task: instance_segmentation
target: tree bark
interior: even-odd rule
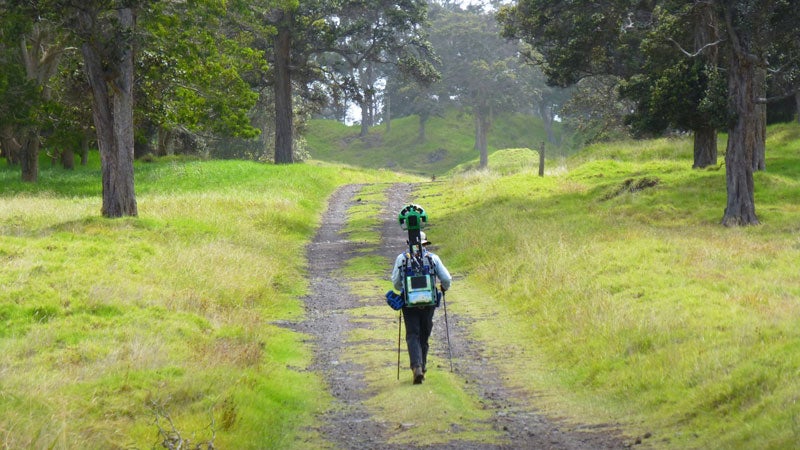
[[[93,115],[101,158],[102,188],[103,201],[102,208],[102,216],[112,218],[138,215],[134,186],[134,177],[133,160],[134,150],[132,85],[133,85],[133,54],[131,42],[120,43],[118,56],[112,59],[104,57],[91,39],[82,44],[86,74],[92,91],[93,105]],[[117,11],[119,23],[123,33],[128,32],[134,27],[134,16],[131,8],[124,8]],[[87,29],[91,29],[90,24],[97,17],[92,17],[88,11],[80,11],[80,17]]]
[[[74,170],[75,166],[75,155],[74,151],[71,147],[67,146],[62,151],[60,155],[60,162],[63,168],[67,170]]]
[[[552,144],[556,144],[555,134],[554,133],[553,126],[555,119],[553,112],[553,109],[550,105],[544,108],[542,116],[544,126],[548,142]]]
[[[27,35],[23,36],[20,42],[20,54],[26,73],[27,79],[33,82],[41,89],[39,94],[42,101],[49,101],[52,95],[49,81],[56,72],[63,49],[63,45],[57,43],[52,30],[48,27],[40,23],[36,23]],[[40,131],[37,126],[26,127],[24,141],[20,152],[21,176],[22,181],[34,183],[38,181],[39,162],[39,155],[41,147]]]
[[[797,118],[797,122],[800,123],[800,90],[798,90],[795,94],[796,110]]]
[[[712,127],[702,127],[695,130],[694,139],[694,161],[693,168],[703,168],[717,165],[717,146],[718,138],[716,129]]]
[[[753,124],[756,136],[754,149],[753,162],[753,171],[762,171],[766,170],[765,161],[766,139],[767,106],[764,101],[759,101],[755,104],[756,114],[756,120]],[[754,80],[754,99],[765,99],[767,95],[767,80],[766,82],[767,72],[766,67],[756,66]]]
[[[729,96],[736,119],[729,129],[729,136],[725,158],[726,168],[727,203],[721,223],[726,226],[754,225],[759,223],[755,211],[754,194],[753,161],[757,138],[757,133],[753,125],[759,120],[755,100],[755,92],[756,67],[748,57],[738,52],[733,52],[729,73]]]
[[[172,136],[172,132],[163,127],[159,127],[158,131],[157,144],[156,154],[159,156],[166,156],[171,154],[172,150],[170,143]]]
[[[291,79],[291,27],[292,17],[291,12],[285,11],[277,27],[278,32],[275,42],[275,80],[274,84],[275,98],[275,151],[274,160],[275,164],[282,164],[293,163],[293,113]]]
[[[719,40],[719,22],[715,13],[713,2],[696,2],[695,7],[699,8],[694,29],[694,44],[696,49],[703,49],[703,56],[708,66],[716,67],[719,63],[719,49],[717,45],[708,45]],[[694,161],[693,168],[702,168],[717,165],[717,129],[707,125],[702,125],[694,130]]]
[[[375,113],[375,104],[374,72],[372,63],[367,63],[366,67],[358,71],[361,74],[360,81],[362,93],[361,112],[361,124],[360,137],[365,137],[368,133],[370,128],[374,125]]]
[[[2,146],[3,154],[6,157],[8,165],[13,166],[19,164],[19,154],[21,147],[15,137],[13,127],[9,125],[4,125],[0,131],[0,145]]]
[[[38,131],[35,130],[27,132],[28,136],[21,148],[19,155],[21,170],[21,180],[24,182],[36,183],[38,181],[39,163],[39,154],[41,145]]]
[[[391,111],[391,105],[390,96],[386,94],[384,104],[384,114],[385,118],[386,130],[387,135],[391,130],[391,118],[392,120]]]
[[[475,147],[479,150],[480,156],[479,168],[483,169],[488,167],[488,141],[487,136],[491,125],[491,121],[487,114],[479,109],[476,109],[476,140]]]
[[[361,111],[361,117],[360,130],[359,137],[364,137],[368,135],[370,124],[369,111],[369,107],[366,98],[366,93],[364,99],[361,103],[360,107]]]
[[[540,145],[539,154],[539,159],[538,176],[542,177],[544,176],[545,162],[545,143],[543,140]]]

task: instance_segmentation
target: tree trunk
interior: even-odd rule
[[[694,161],[693,168],[703,168],[717,165],[717,129],[710,127],[703,127],[696,130],[694,136]]]
[[[726,168],[727,203],[721,223],[726,226],[754,225],[759,223],[755,212],[754,195],[753,164],[754,153],[757,143],[757,133],[753,125],[759,120],[755,99],[756,91],[754,84],[756,77],[756,66],[744,55],[734,51],[731,60],[728,83],[730,100],[736,119],[729,129],[729,138],[725,158]]]
[[[283,16],[278,26],[278,33],[275,39],[275,81],[274,85],[275,97],[275,151],[274,160],[275,164],[286,164],[293,163],[293,117],[292,94],[290,66],[291,62],[291,23],[293,19],[291,12],[283,11]]]
[[[766,80],[767,72],[765,67],[760,67],[756,66],[755,70],[754,87],[754,98],[759,99],[755,106],[756,110],[756,120],[753,125],[754,125],[756,136],[753,160],[753,171],[766,171],[765,160],[767,109],[767,105],[765,101],[767,94],[767,84]]]
[[[75,154],[73,149],[69,145],[62,150],[60,157],[60,162],[63,168],[67,170],[74,170],[75,166]]]
[[[384,112],[386,127],[386,133],[388,134],[391,130],[391,105],[390,96],[386,94],[384,104]]]
[[[545,143],[543,140],[540,145],[539,156],[539,160],[538,175],[541,177],[545,176],[544,175],[545,163]]]
[[[40,88],[40,96],[43,101],[49,101],[52,95],[49,81],[56,72],[63,46],[56,43],[53,30],[42,23],[36,23],[27,35],[23,36],[20,42],[20,54],[26,73],[26,77]],[[21,176],[23,182],[34,182],[38,181],[39,161],[38,162],[41,145],[40,131],[36,126],[25,131],[26,136],[20,152]]]
[[[479,141],[480,141],[481,132],[480,130],[481,126],[479,116],[476,112],[474,115],[475,129],[475,135],[474,139],[475,141],[474,145],[474,149],[480,151]]]
[[[798,90],[795,94],[796,110],[797,118],[797,122],[800,123],[800,90]]]
[[[172,148],[169,144],[172,135],[171,131],[170,131],[163,127],[159,127],[158,131],[157,144],[156,154],[159,156],[166,156],[171,154]]]
[[[418,143],[424,143],[426,139],[426,127],[427,115],[419,115],[418,126]]]
[[[39,163],[39,153],[41,144],[39,139],[39,135],[38,131],[30,131],[26,140],[23,145],[19,154],[21,170],[21,178],[23,182],[35,183],[38,181]]]
[[[547,141],[552,144],[556,144],[555,136],[553,128],[554,120],[555,118],[551,112],[551,108],[547,108],[546,114],[543,117],[543,122],[547,137]]]
[[[694,29],[694,45],[697,50],[702,48],[707,70],[711,67],[717,67],[719,63],[719,50],[717,45],[708,45],[719,40],[719,26],[713,3],[709,2],[696,2],[695,7],[699,9]],[[717,165],[717,130],[707,125],[702,125],[694,131],[694,161],[693,168],[701,168]],[[702,121],[706,124],[710,122],[708,116]]]
[[[487,137],[491,123],[489,117],[479,109],[476,109],[476,142],[475,146],[479,150],[480,158],[479,168],[483,169],[488,167],[488,150]]]
[[[366,99],[366,93],[364,99],[361,103],[360,107],[361,111],[361,117],[360,130],[359,137],[363,137],[367,136],[370,127],[369,120],[369,110],[368,103]]]
[[[85,128],[81,141],[81,166],[86,166],[88,163],[88,159],[90,139],[90,130]]]
[[[368,63],[366,67],[362,70],[359,70],[360,76],[360,85],[362,93],[362,101],[360,105],[361,111],[361,124],[360,137],[366,136],[374,123],[374,90],[372,77],[374,76],[373,74],[372,65]]]
[[[0,131],[0,146],[2,146],[4,156],[6,157],[8,165],[13,166],[19,164],[19,154],[21,147],[15,137],[13,127],[9,125],[4,125]]]
[[[112,218],[138,215],[134,186],[133,157],[134,153],[133,108],[132,88],[133,82],[133,51],[130,43],[122,43],[118,54],[113,59],[104,57],[90,40],[82,45],[86,74],[93,93],[93,115],[100,151],[103,194],[102,216]],[[117,11],[119,24],[124,32],[130,32],[134,26],[134,17],[131,8],[124,8]],[[81,11],[81,18],[86,24],[86,28],[91,29],[89,24],[95,19],[89,12]]]

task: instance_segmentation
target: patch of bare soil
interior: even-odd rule
[[[345,225],[347,209],[357,201],[355,197],[362,185],[347,185],[333,195],[316,236],[307,249],[311,294],[305,299],[306,319],[293,327],[311,336],[316,353],[311,370],[322,374],[335,401],[334,407],[323,414],[320,433],[338,449],[393,449],[402,447],[387,444],[388,424],[373,419],[363,403],[369,396],[364,379],[364,367],[345,361],[342,353],[348,333],[357,326],[349,320],[348,308],[359,307],[358,302],[349,301],[348,287],[333,276],[333,272],[344,264],[343,258],[351,258],[359,248],[358,244],[348,241],[342,230]],[[482,343],[472,341],[468,332],[469,320],[448,311],[448,321],[454,371],[477,396],[485,409],[492,411],[492,426],[506,435],[506,442],[500,445],[460,441],[424,447],[434,449],[615,449],[631,446],[611,431],[556,422],[530,407],[521,394],[507,387],[492,361],[481,354]],[[412,200],[413,184],[392,184],[386,192],[387,200],[381,214],[381,244],[378,253],[386,258],[387,280],[395,257],[405,246],[405,238],[397,223],[397,212]],[[431,351],[441,360],[448,360],[443,312],[440,307],[436,312]],[[410,371],[404,370],[401,374],[411,383]],[[376,298],[382,298],[382,293],[376,293]],[[433,370],[449,370],[440,367]]]

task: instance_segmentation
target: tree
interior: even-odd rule
[[[39,156],[42,140],[40,133],[43,110],[52,97],[51,80],[56,73],[59,61],[64,51],[66,43],[59,16],[55,14],[46,2],[34,2],[27,3],[10,3],[6,8],[4,21],[8,27],[4,39],[5,43],[17,49],[18,56],[6,61],[5,67],[13,74],[18,72],[17,64],[24,70],[25,80],[17,78],[11,90],[16,90],[17,94],[25,92],[24,100],[17,99],[10,102],[20,107],[23,102],[28,115],[22,120],[4,120],[3,132],[6,146],[13,150],[15,162],[20,164],[22,181],[33,182],[38,181],[39,163]],[[14,113],[19,116],[19,110]]]
[[[4,2],[0,2],[0,154],[5,157],[9,165],[18,165],[20,159],[19,154],[22,147],[18,138],[18,130],[20,126],[30,121],[35,114],[36,98],[36,89],[32,82],[28,80],[20,60],[19,43],[19,37],[27,31],[27,27],[30,22],[26,17],[15,10],[11,10]]]
[[[293,118],[291,69],[292,61],[293,31],[298,29],[295,20],[296,12],[289,8],[275,10],[271,22],[276,26],[277,34],[274,40],[274,66],[273,70],[274,76],[275,126],[275,164],[293,163]]]
[[[134,184],[134,135],[133,108],[134,36],[136,21],[136,5],[131,2],[116,3],[97,0],[84,2],[79,6],[71,6],[75,15],[74,29],[81,42],[81,52],[84,58],[84,66],[92,93],[92,110],[101,160],[102,184],[102,215],[111,218],[138,215]]]
[[[398,105],[395,109],[400,116],[413,115],[418,115],[418,142],[423,143],[426,138],[426,124],[433,117],[442,117],[444,113],[443,102],[438,100],[441,96],[437,90],[438,85],[422,84],[401,74],[397,73],[388,78],[386,89],[385,112],[385,119],[388,128],[390,123],[389,108],[390,104]]]
[[[625,124],[625,116],[633,107],[632,102],[620,97],[619,92],[620,79],[610,75],[604,76],[598,75],[582,79],[574,85],[571,96],[565,103],[561,109],[566,126],[576,131],[574,138],[578,143],[586,144],[594,142],[605,141],[627,137],[629,131]]]
[[[717,165],[717,129],[726,127],[727,123],[725,78],[719,67],[720,59],[719,54],[720,28],[712,6],[707,2],[677,2],[671,11],[666,8],[656,8],[651,19],[651,28],[640,47],[644,60],[640,72],[624,81],[620,92],[622,96],[636,102],[636,108],[627,119],[637,134],[659,134],[670,129],[694,132],[694,169]]]
[[[753,196],[753,171],[763,159],[765,113],[762,105],[766,103],[765,75],[770,60],[787,59],[785,68],[797,68],[797,56],[800,43],[800,29],[796,25],[800,12],[790,0],[778,0],[770,2],[698,0],[692,6],[708,6],[702,11],[713,16],[708,23],[719,24],[719,40],[704,43],[702,48],[677,53],[675,59],[697,54],[717,46],[726,62],[729,137],[726,155],[727,204],[722,221],[725,226],[757,224]],[[516,6],[504,9],[500,16],[506,35],[521,37],[536,47],[543,56],[546,72],[552,82],[566,85],[594,73],[616,74],[626,79],[633,77],[644,64],[643,54],[637,51],[644,31],[653,29],[654,11],[662,7],[664,17],[675,21],[683,30],[693,30],[697,23],[695,16],[678,14],[684,2],[658,1],[631,2],[610,0],[599,2],[578,1],[566,3],[549,0],[521,0]]]
[[[275,140],[274,163],[279,164],[293,163],[294,139],[295,127],[294,120],[295,114],[293,102],[295,82],[298,86],[307,86],[322,78],[322,74],[312,57],[323,49],[329,48],[334,40],[328,23],[325,19],[337,8],[337,2],[329,2],[325,0],[308,0],[300,2],[296,0],[277,0],[271,4],[261,6],[255,14],[262,16],[265,24],[274,29],[274,34],[268,37],[267,59],[271,66],[270,79],[273,88],[275,131]]]
[[[585,78],[600,76],[615,76],[620,80],[620,94],[634,102],[638,108],[628,120],[637,133],[659,133],[669,128],[693,131],[695,139],[695,167],[704,167],[716,162],[716,115],[698,113],[699,105],[719,105],[719,101],[706,96],[717,91],[703,83],[714,79],[716,59],[715,24],[705,3],[606,0],[598,2],[581,1],[568,3],[545,0],[522,0],[514,7],[503,8],[498,15],[505,37],[519,38],[533,45],[541,56],[539,61],[550,83],[560,86],[570,86]],[[688,48],[698,45],[705,49],[694,56],[707,61],[711,65],[675,63],[685,58],[678,50],[678,42]],[[675,78],[675,72],[683,73],[690,68],[696,76]],[[700,74],[707,66],[710,74]]]
[[[422,32],[422,26],[426,20],[427,9],[425,1],[417,0],[389,1],[385,0],[344,1],[341,8],[328,18],[330,28],[335,38],[334,45],[325,53],[332,54],[337,58],[328,58],[344,79],[339,85],[357,88],[345,90],[355,94],[352,99],[358,102],[361,109],[361,136],[365,136],[374,123],[378,110],[378,82],[385,80],[387,71],[391,65],[405,76],[423,85],[428,85],[437,80],[439,75],[432,65],[434,57],[430,46]]]
[[[264,87],[263,79],[267,69],[263,51],[259,44],[267,33],[243,6],[213,1],[187,3],[181,2],[159,3],[140,16],[139,31],[141,37],[137,53],[135,95],[136,99],[135,118],[137,125],[137,140],[146,152],[154,136],[158,143],[157,154],[165,154],[171,151],[170,141],[176,136],[189,136],[203,142],[230,137],[249,139],[258,135],[259,130],[251,124],[250,114],[259,96],[255,89]]]
[[[516,46],[501,39],[494,17],[474,8],[465,11],[454,5],[431,8],[431,41],[436,51],[442,57],[442,82],[445,86],[445,97],[455,99],[472,112],[475,125],[475,147],[480,153],[480,168],[488,167],[488,137],[495,115],[499,111],[514,110],[523,98],[524,86],[519,77],[521,71]]]

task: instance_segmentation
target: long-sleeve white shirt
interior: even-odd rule
[[[435,254],[426,250],[423,254],[423,261],[430,257],[433,264],[433,270],[440,283],[442,289],[449,290],[452,282],[452,278],[449,272],[442,262],[440,258]],[[407,253],[402,253],[397,256],[392,273],[392,281],[395,289],[399,291],[404,289],[405,267],[406,258]]]

